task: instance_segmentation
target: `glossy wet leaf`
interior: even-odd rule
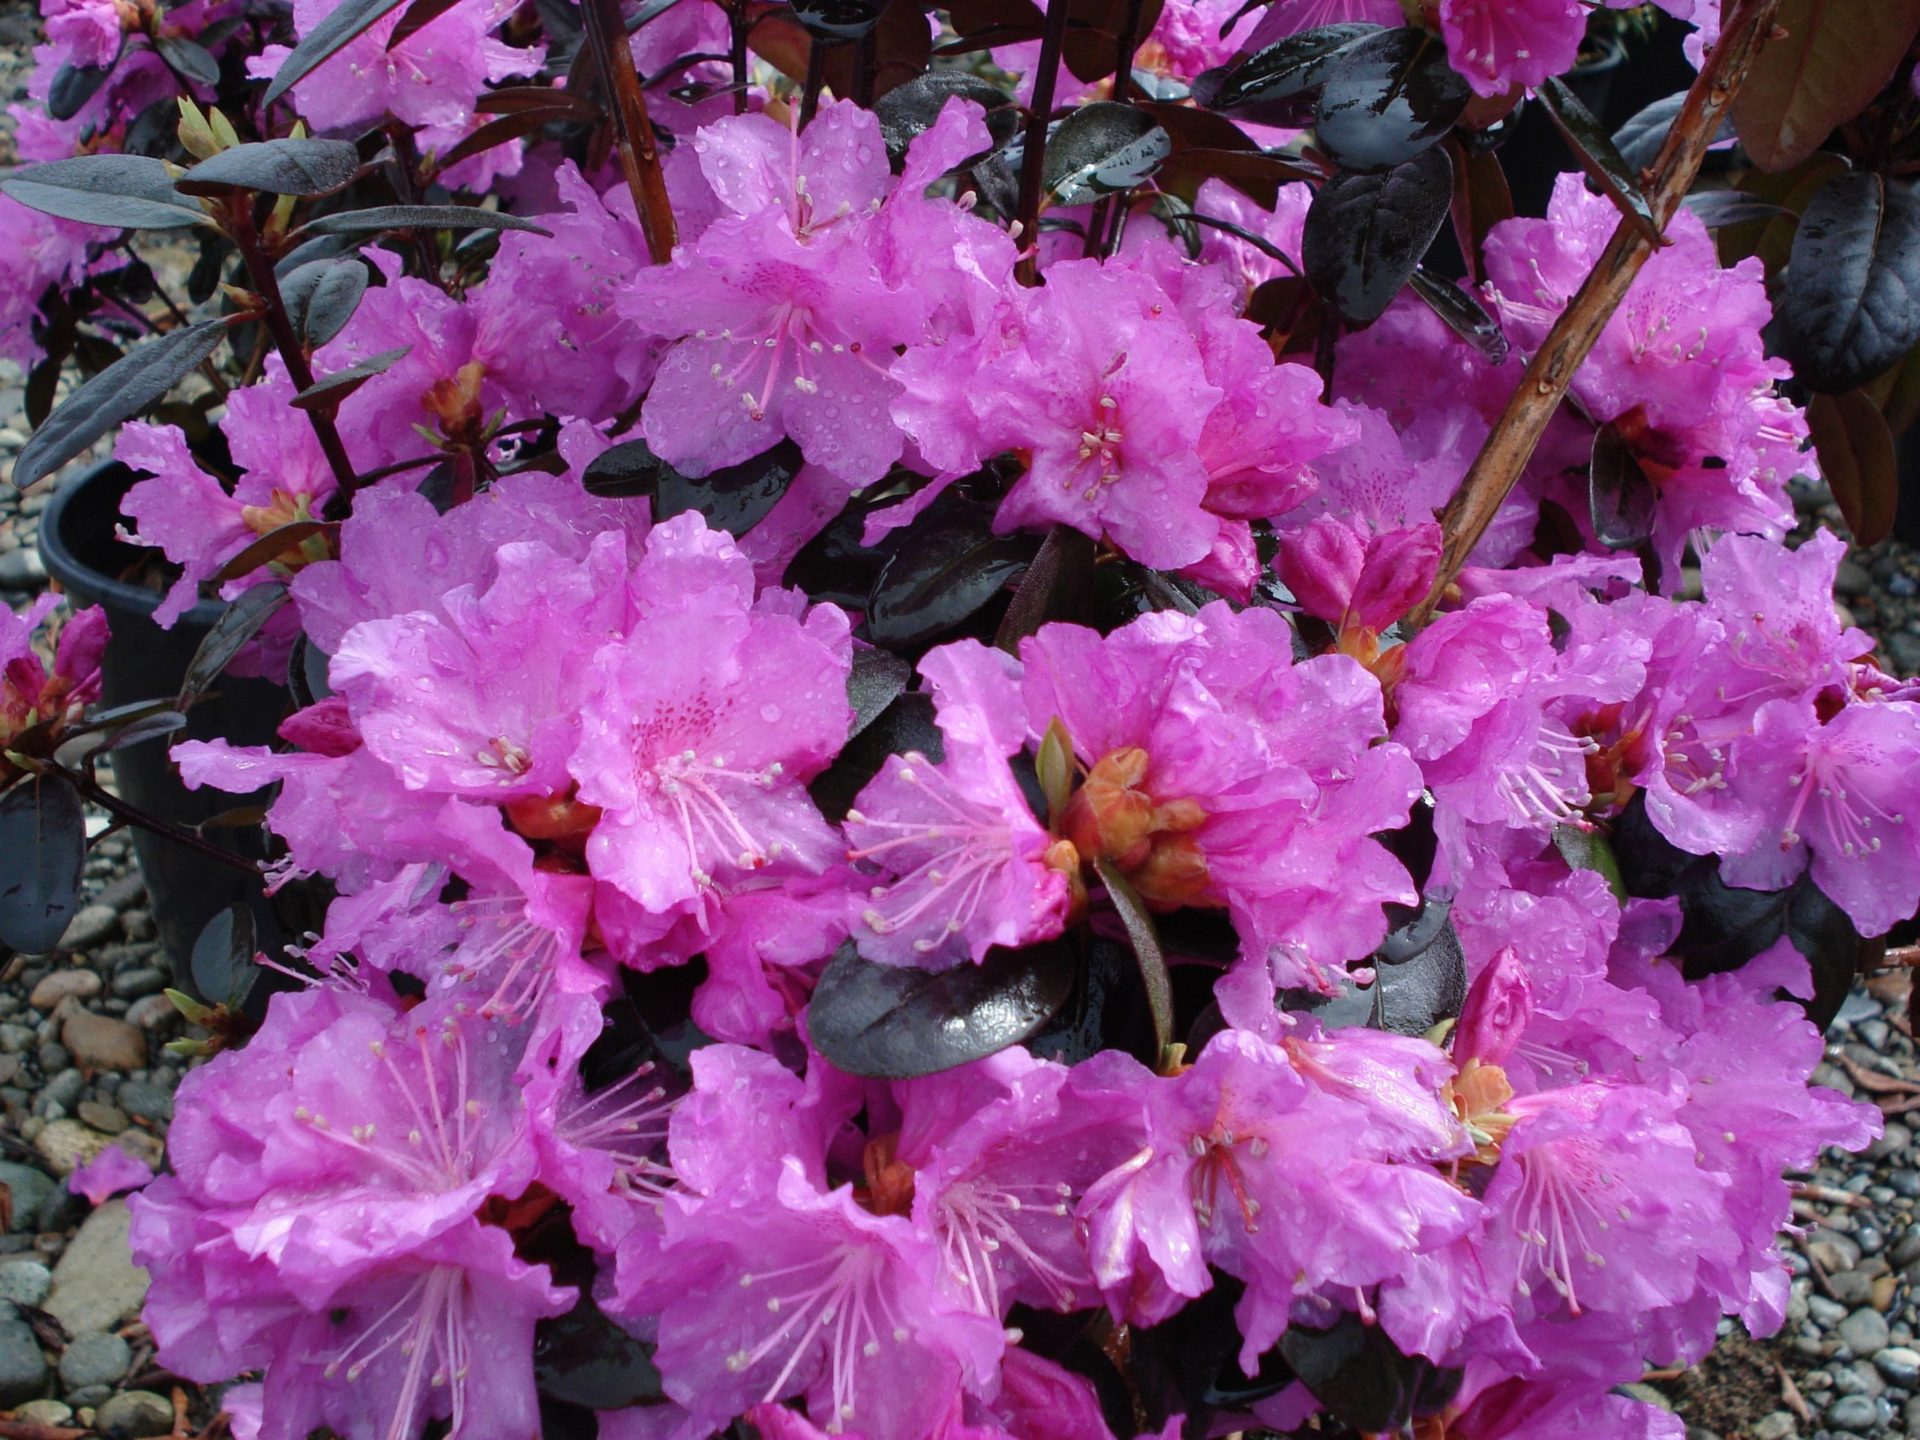
[[[84,812],[78,793],[62,779],[51,777],[18,781],[0,797],[0,943],[25,953],[43,953],[55,947],[80,906],[80,891],[86,847]]]
[[[1465,80],[1447,64],[1445,46],[1437,36],[1413,27],[1401,27],[1361,39],[1340,53],[1321,87],[1313,124],[1316,145],[1347,170],[1378,174],[1404,164],[1435,145],[1464,113],[1472,93]]]
[[[301,197],[326,195],[351,183],[360,166],[358,148],[347,141],[291,138],[243,144],[220,152],[187,170],[176,183],[183,194],[218,195],[237,190]]]
[[[948,101],[956,97],[979,104],[987,111],[989,128],[999,144],[1012,137],[1014,114],[1012,97],[989,82],[964,70],[931,70],[881,96],[872,107],[895,168],[902,163],[912,140],[935,124]]]
[[[1413,291],[1461,338],[1469,342],[1493,365],[1503,364],[1510,352],[1510,346],[1497,320],[1472,293],[1446,277],[1420,267],[1409,278]]]
[[[931,697],[925,692],[900,693],[874,720],[856,729],[833,763],[808,785],[809,795],[829,821],[839,823],[867,784],[878,774],[890,754],[920,753],[937,763],[944,757],[944,740],[935,723]]]
[[[1367,1026],[1406,1036],[1421,1036],[1446,1019],[1457,1017],[1466,997],[1467,976],[1464,955],[1445,903],[1430,900],[1418,916],[1387,936],[1378,953],[1374,984],[1368,989],[1369,1011]]]
[[[849,1074],[878,1079],[904,1079],[938,1073],[994,1054],[1035,1034],[1061,1007],[1073,988],[1075,966],[1070,947],[1061,940],[1015,950],[993,949],[979,966],[965,962],[941,972],[878,965],[861,958],[849,942],[830,961],[814,992],[806,1018],[813,1047],[832,1064]]]
[[[226,332],[223,320],[208,320],[142,342],[74,392],[48,416],[16,458],[13,482],[24,489],[90,448],[98,440],[163,397],[184,376],[215,351]]]
[[[311,386],[293,396],[288,403],[301,410],[331,410],[366,382],[394,365],[410,351],[411,346],[401,346],[375,355],[319,379]]]
[[[811,37],[827,43],[845,43],[857,40],[871,31],[879,24],[887,8],[886,0],[793,0],[792,12]]]
[[[251,587],[229,605],[202,640],[184,677],[175,704],[180,711],[190,711],[224,671],[241,649],[291,597],[285,586],[277,583],[267,583]]]
[[[1377,24],[1341,23],[1314,28],[1291,35],[1229,64],[1202,87],[1196,87],[1196,97],[1210,109],[1244,113],[1257,106],[1273,106],[1308,96],[1323,84],[1341,56],[1359,42],[1383,33]],[[1248,113],[1250,119],[1262,118]]]
[[[1836,393],[1855,388],[1892,366],[1920,341],[1920,200],[1908,184],[1857,170],[1833,177],[1820,189],[1803,211],[1792,245],[1785,290],[1776,311],[1796,377],[1817,391]]]
[[[1452,161],[1444,149],[1434,148],[1383,174],[1343,174],[1328,182],[1315,194],[1304,225],[1302,264],[1312,288],[1351,322],[1364,325],[1379,317],[1410,278],[1449,214],[1453,185]]]
[[[877,647],[856,645],[847,684],[849,703],[853,713],[849,739],[867,729],[905,690],[912,678],[912,667],[903,659]]]
[[[1153,1026],[1156,1064],[1166,1054],[1174,1036],[1174,1000],[1171,980],[1152,916],[1117,866],[1104,855],[1095,859],[1094,867],[1126,931],[1142,981]]]
[[[327,14],[293,48],[276,72],[263,97],[263,104],[271,104],[285,94],[290,87],[407,0],[344,0]]]
[[[1788,169],[1817,150],[1835,127],[1859,114],[1892,77],[1920,29],[1920,0],[1784,0],[1776,14],[1774,34],[1764,43],[1733,102],[1731,114],[1743,146],[1760,168],[1771,171]]]
[[[1055,204],[1069,206],[1085,204],[1102,196],[1128,190],[1147,181],[1171,151],[1173,145],[1167,131],[1142,110],[1113,102],[1094,102],[1077,109],[1051,131],[1044,156],[1043,186]]]
[[[643,440],[617,444],[588,464],[583,481],[589,492],[610,497],[645,497],[651,500],[656,522],[690,511],[699,513],[709,526],[742,536],[763,518],[783,496],[804,462],[797,443],[786,439],[759,455],[701,477],[688,477],[655,455]]]
[[[316,218],[300,228],[303,235],[367,235],[402,229],[526,231],[550,237],[552,233],[533,221],[519,216],[465,205],[390,205],[337,213]]]
[[[1316,1330],[1294,1325],[1281,1338],[1279,1350],[1298,1378],[1336,1421],[1366,1434],[1401,1434],[1417,1419],[1443,1411],[1459,1391],[1461,1371],[1440,1369],[1422,1357],[1406,1357],[1383,1331],[1348,1312],[1330,1329]]]
[[[1589,515],[1596,539],[1610,549],[1633,549],[1645,543],[1652,534],[1658,495],[1631,448],[1611,424],[1596,434],[1589,465]]]
[[[37,211],[74,221],[126,229],[168,229],[201,223],[207,218],[200,206],[176,188],[163,162],[148,156],[102,153],[21,167],[0,180],[0,192]]]
[[[386,41],[386,49],[390,52],[400,46],[435,19],[452,9],[459,0],[413,0]]]
[[[1022,576],[994,638],[996,646],[1017,654],[1018,642],[1049,621],[1084,620],[1090,612],[1095,560],[1094,541],[1071,527],[1055,524]]]
[[[1620,212],[1635,223],[1653,244],[1662,244],[1662,233],[1632,166],[1623,157],[1606,130],[1565,81],[1551,76],[1536,92],[1587,176],[1606,193]]]
[[[958,626],[992,600],[1035,554],[1039,542],[1031,535],[995,535],[991,506],[949,494],[937,501],[902,534],[876,578],[867,606],[867,629],[875,643],[902,650],[918,646]]]
[[[195,987],[203,998],[214,1003],[224,1003],[236,1011],[243,1005],[257,976],[255,924],[250,909],[237,901],[211,917],[196,939],[191,952],[190,969]]]
[[[1818,394],[1808,404],[1806,414],[1820,468],[1857,546],[1875,546],[1892,532],[1899,501],[1899,485],[1894,438],[1879,407],[1863,391],[1855,390],[1838,395]]]
[[[261,535],[223,565],[213,578],[217,585],[248,575],[261,566],[302,545],[313,537],[338,535],[340,523],[318,519],[304,519],[287,523]]]
[[[535,1382],[541,1394],[595,1411],[617,1411],[662,1398],[661,1378],[646,1344],[602,1312],[586,1292],[566,1314],[537,1322],[535,1329],[533,1356]]]
[[[1636,174],[1654,164],[1673,124],[1684,107],[1687,91],[1680,91],[1651,103],[1624,122],[1612,135],[1613,143],[1631,172]],[[1715,144],[1735,138],[1731,115],[1724,117],[1715,138]]]

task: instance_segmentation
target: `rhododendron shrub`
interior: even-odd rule
[[[1762,1335],[1783,1323],[1791,1172],[1878,1134],[1878,1111],[1808,1083],[1862,947],[1920,911],[1920,695],[1831,604],[1842,539],[1794,536],[1789,480],[1827,475],[1858,540],[1887,526],[1886,455],[1920,321],[1883,304],[1911,200],[1884,149],[1838,167],[1778,79],[1831,40],[1778,29],[1768,0],[1663,4],[1701,79],[1610,137],[1562,77],[1598,44],[1654,23],[1567,0],[842,4],[71,5],[50,0],[18,169],[0,182],[5,345],[33,368],[36,431],[14,474],[33,484],[109,436],[163,627],[211,593],[229,603],[179,695],[99,715],[100,614],[37,637],[51,601],[0,628],[0,825],[37,863],[0,905],[9,944],[50,948],[77,882],[83,798],[219,859],[213,840],[130,810],[94,774],[116,747],[173,733],[223,669],[287,678],[275,743],[174,742],[189,788],[270,796],[266,888],[325,919],[261,963],[231,920],[202,938],[184,1080],[164,1174],[95,1166],[89,1194],[128,1189],[160,1363],[214,1386],[241,1437],[1074,1440],[1264,1432],[1448,1437],[1679,1436],[1679,1421],[1614,1389],[1707,1352],[1725,1316]],[[1508,214],[1505,136],[1549,113],[1578,153],[1540,216]],[[1710,163],[1808,212],[1784,241],[1774,200],[1683,203],[1736,95],[1737,146]],[[1833,145],[1911,128],[1912,27],[1878,36],[1888,100]],[[177,297],[139,259],[150,232],[183,230],[200,259]],[[1835,248],[1875,250],[1851,310]],[[97,371],[48,413],[63,363]]]

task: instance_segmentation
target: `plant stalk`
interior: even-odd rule
[[[1037,63],[1033,96],[1025,134],[1016,222],[1019,227],[1017,242],[1024,252],[1016,267],[1016,277],[1024,286],[1038,284],[1038,218],[1040,212],[1046,142],[1064,44],[1069,7],[1065,0],[1057,0],[1046,13],[1041,52]]]
[[[1591,273],[1553,326],[1442,516],[1446,546],[1430,593],[1407,619],[1415,627],[1424,624],[1432,615],[1524,469],[1583,363],[1655,247],[1639,223],[1624,216]],[[1781,0],[1738,0],[1649,172],[1649,202],[1656,225],[1663,233],[1688,192],[1721,123],[1763,44],[1772,34]]]
[[[648,114],[643,88],[636,70],[618,0],[580,0],[587,45],[592,52],[613,127],[616,146],[653,263],[667,263],[677,241],[676,226],[665,181],[657,139]]]

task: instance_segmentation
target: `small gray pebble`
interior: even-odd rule
[[[1906,1347],[1890,1347],[1881,1350],[1874,1358],[1874,1364],[1882,1376],[1892,1385],[1910,1389],[1920,1382],[1920,1354]]]
[[[158,993],[167,987],[170,978],[164,971],[148,966],[122,970],[115,974],[110,984],[111,994],[117,998],[131,1000]]]
[[[1858,1306],[1868,1301],[1872,1292],[1874,1278],[1861,1270],[1839,1272],[1830,1277],[1828,1287],[1833,1298],[1841,1307]]]
[[[1837,1336],[1857,1355],[1869,1356],[1886,1347],[1890,1339],[1888,1322],[1878,1311],[1864,1307],[1853,1312],[1836,1327]]]
[[[114,1387],[104,1384],[95,1384],[67,1390],[66,1399],[75,1406],[86,1407],[97,1406],[112,1396]]]
[[[150,1082],[127,1080],[121,1083],[116,1093],[115,1100],[118,1107],[133,1118],[156,1124],[165,1124],[171,1121],[173,1113],[173,1095],[168,1087]]]
[[[1896,1243],[1891,1254],[1891,1262],[1896,1267],[1904,1267],[1920,1259],[1920,1225],[1910,1225]]]
[[[1920,1199],[1920,1172],[1908,1169],[1893,1172],[1888,1178],[1888,1185],[1901,1197],[1911,1199]]]
[[[47,1380],[48,1368],[33,1331],[26,1323],[16,1318],[0,1319],[0,1406],[11,1407],[40,1396]]]
[[[125,1113],[113,1105],[90,1099],[80,1101],[77,1106],[77,1113],[80,1120],[94,1130],[107,1135],[119,1135],[127,1129],[130,1123]]]
[[[38,1046],[36,1053],[36,1059],[43,1075],[50,1077],[69,1070],[72,1063],[70,1054],[63,1045],[56,1042],[49,1042]]]
[[[1791,1413],[1784,1411],[1774,1411],[1763,1417],[1751,1429],[1752,1440],[1794,1440],[1798,1433],[1796,1419]]]
[[[51,1273],[45,1265],[33,1260],[17,1260],[0,1265],[0,1300],[12,1301],[22,1305],[37,1307],[44,1302],[51,1288]]]
[[[166,1398],[152,1392],[135,1390],[113,1396],[101,1405],[95,1415],[94,1426],[108,1440],[142,1440],[146,1437],[166,1435],[172,1431],[174,1419],[172,1406]]]
[[[1885,1238],[1881,1231],[1869,1221],[1855,1226],[1854,1239],[1864,1255],[1874,1255],[1885,1247]]]
[[[1808,1299],[1808,1310],[1813,1320],[1823,1328],[1833,1328],[1846,1318],[1848,1313],[1845,1306],[1824,1296],[1816,1295]]]
[[[56,1187],[54,1181],[36,1168],[14,1162],[0,1161],[0,1183],[8,1186],[12,1208],[12,1231],[31,1234],[37,1227],[37,1213],[41,1205]]]
[[[111,906],[95,903],[84,906],[75,915],[60,940],[61,948],[67,950],[89,950],[112,936],[119,929],[119,914]]]
[[[1825,1418],[1828,1424],[1836,1428],[1856,1433],[1863,1433],[1875,1429],[1879,1419],[1879,1408],[1872,1399],[1862,1395],[1849,1395],[1837,1400],[1826,1412]]]
[[[85,1077],[77,1069],[66,1069],[52,1077],[42,1089],[38,1101],[44,1107],[58,1105],[64,1111],[70,1111],[78,1102],[85,1087]]]
[[[26,1052],[35,1042],[35,1028],[15,1022],[0,1023],[0,1051],[11,1054],[20,1054]]]
[[[93,1333],[76,1336],[68,1345],[59,1362],[58,1374],[69,1394],[89,1386],[110,1386],[125,1377],[131,1362],[131,1348],[126,1340],[113,1333]]]
[[[41,1205],[36,1218],[41,1232],[65,1232],[77,1226],[90,1211],[91,1205],[83,1196],[76,1194],[63,1183],[53,1191]]]

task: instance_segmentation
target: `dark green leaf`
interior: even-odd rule
[[[305,708],[332,694],[328,679],[329,658],[303,633],[296,636],[289,659],[287,683],[297,708]]]
[[[1639,185],[1635,171],[1622,156],[1603,126],[1562,79],[1551,77],[1536,91],[1585,173],[1606,193],[1623,215],[1632,220],[1656,247],[1664,242],[1661,230]]]
[[[848,43],[859,39],[877,27],[887,8],[887,0],[792,0],[792,12],[811,37],[824,43]]]
[[[1366,1023],[1371,1027],[1406,1036],[1423,1036],[1444,1020],[1457,1017],[1466,995],[1466,970],[1463,952],[1444,902],[1429,900],[1417,917],[1389,935],[1378,952],[1374,983],[1367,992],[1370,1008]],[[1434,925],[1434,911],[1439,911],[1440,924]]]
[[[1416,1420],[1443,1410],[1457,1394],[1462,1376],[1459,1370],[1441,1370],[1422,1357],[1406,1357],[1384,1332],[1348,1311],[1328,1330],[1313,1330],[1295,1325],[1281,1338],[1279,1350],[1300,1381],[1336,1420],[1353,1430],[1371,1434],[1401,1434]]]
[[[280,98],[291,86],[407,0],[343,0],[294,46],[265,92],[262,103],[269,105]]]
[[[784,440],[762,454],[699,478],[685,475],[657,457],[643,440],[617,444],[590,462],[583,478],[588,492],[609,497],[646,497],[652,500],[656,522],[690,511],[700,514],[709,526],[740,537],[761,521],[783,495],[805,462],[796,441]]]
[[[1610,549],[1633,549],[1645,543],[1651,536],[1659,497],[1631,448],[1614,426],[1604,426],[1596,433],[1589,468],[1590,520],[1597,540]]]
[[[912,677],[912,667],[907,662],[885,650],[870,646],[856,646],[847,684],[849,702],[853,715],[849,739],[867,729],[906,688]]]
[[[183,194],[214,195],[243,190],[298,197],[322,196],[344,187],[357,175],[360,163],[357,147],[349,141],[291,138],[243,144],[218,153],[189,169],[176,183]]]
[[[69,64],[60,67],[51,83],[46,104],[49,115],[57,121],[72,120],[113,74],[114,64],[97,67],[77,67]]]
[[[243,577],[314,536],[337,534],[340,523],[318,519],[304,519],[279,526],[260,536],[223,565],[213,578],[217,585]]]
[[[189,970],[200,997],[212,1003],[227,1003],[231,1009],[239,1010],[257,977],[255,928],[252,913],[244,903],[234,902],[216,914],[204,925],[192,948]]]
[[[200,223],[207,218],[201,208],[176,189],[163,162],[147,156],[101,153],[19,168],[0,181],[0,191],[30,208],[64,219],[119,228],[167,229]]]
[[[153,39],[154,48],[166,65],[178,76],[187,81],[210,87],[218,85],[220,80],[220,64],[207,49],[196,41],[183,36],[160,34]]]
[[[1071,206],[1089,203],[1100,196],[1128,190],[1148,180],[1171,151],[1171,140],[1166,130],[1138,108],[1111,102],[1094,102],[1077,109],[1051,131],[1044,156],[1043,184],[1056,204]]]
[[[56,756],[57,762],[70,767],[79,765],[88,756],[122,750],[176,733],[187,724],[187,716],[170,708],[152,708],[156,704],[170,707],[171,700],[131,708],[148,712],[87,733],[71,732],[60,746]]]
[[[564,1315],[539,1321],[535,1327],[534,1370],[537,1388],[545,1395],[596,1411],[617,1411],[662,1398],[661,1379],[646,1344],[604,1314],[584,1289],[574,1307]]]
[[[1174,1035],[1174,1001],[1171,979],[1152,918],[1142,901],[1116,865],[1108,857],[1100,856],[1094,860],[1095,869],[1127,933],[1144,986],[1156,1044],[1155,1063],[1166,1056]]]
[[[1401,27],[1364,38],[1341,52],[1323,83],[1315,112],[1314,132],[1317,145],[1346,170],[1373,173],[1386,172],[1411,160],[1439,141],[1462,115],[1472,94],[1465,80],[1447,64],[1445,46],[1438,37],[1415,27]]]
[[[1654,164],[1673,124],[1684,107],[1687,91],[1680,91],[1652,103],[1628,119],[1613,135],[1613,142],[1630,172],[1636,174]],[[1735,136],[1730,114],[1722,120],[1715,142],[1731,141]]]
[[[1682,204],[1710,230],[1758,222],[1767,222],[1782,217],[1797,225],[1799,217],[1782,205],[1735,190],[1714,190],[1691,193],[1685,197]]]
[[[990,129],[994,124],[994,113],[1006,109],[1011,120],[1012,97],[989,82],[964,70],[930,70],[881,96],[872,107],[892,161],[898,168],[912,140],[934,125],[948,100],[956,96],[979,104],[988,111]],[[1002,143],[1012,134],[1010,127],[994,138]]]
[[[1784,0],[1777,13],[1773,35],[1761,48],[1732,104],[1732,116],[1744,149],[1763,170],[1784,171],[1810,156],[1837,126],[1859,115],[1895,74],[1920,28],[1920,0],[1875,0],[1868,5],[1852,0]]]
[[[1094,541],[1069,526],[1054,525],[1020,581],[996,635],[996,646],[1015,653],[1020,640],[1034,633],[1049,620],[1085,620],[1090,609],[1095,557]]]
[[[944,755],[943,738],[934,721],[931,697],[922,691],[901,693],[874,721],[855,730],[832,764],[808,785],[810,798],[832,823],[839,823],[868,783],[878,774],[890,754],[920,753],[937,763]]]
[[[1408,281],[1449,214],[1452,197],[1453,163],[1444,148],[1434,148],[1381,175],[1339,175],[1315,194],[1304,226],[1302,263],[1312,288],[1351,322],[1365,324],[1378,318]]]
[[[294,327],[310,345],[317,348],[338,335],[352,315],[371,278],[366,265],[356,259],[312,260],[293,269],[278,280],[282,298]]]
[[[1899,483],[1893,436],[1879,407],[1860,389],[1837,395],[1816,394],[1805,410],[1822,477],[1826,480],[1858,547],[1876,545],[1892,532],[1899,500]]]
[[[408,40],[433,20],[451,9],[459,0],[413,0],[387,40],[386,49],[390,52]]]
[[[388,369],[409,353],[411,346],[402,346],[370,357],[351,366],[318,379],[312,386],[296,394],[288,403],[301,410],[332,409],[370,379]]]
[[[552,233],[532,221],[516,215],[464,205],[390,205],[325,215],[308,222],[298,233],[309,236],[330,235],[365,235],[403,229],[526,231],[549,237]]]
[[[267,583],[251,587],[229,605],[202,640],[184,676],[175,707],[182,711],[190,711],[232,661],[239,651],[291,597],[285,586],[277,583]]]
[[[1455,282],[1419,266],[1409,278],[1412,289],[1457,335],[1471,343],[1493,366],[1503,364],[1509,353],[1509,344],[1495,317],[1490,314],[1474,295]]]
[[[1776,309],[1796,377],[1817,391],[1833,394],[1854,389],[1890,367],[1920,340],[1920,201],[1909,186],[1877,174],[1855,171],[1833,177],[1805,208],[1793,242],[1784,296]]]
[[[177,382],[216,349],[225,333],[225,321],[211,320],[169,332],[136,345],[120,359],[76,390],[47,419],[17,457],[12,479],[24,489],[88,449],[94,442],[165,395]]]
[[[957,626],[988,603],[1031,558],[1039,545],[1032,535],[994,535],[992,507],[955,496],[950,492],[927,509],[896,542],[895,549],[876,579],[867,607],[868,631],[875,643],[898,649],[913,648]]]
[[[1264,117],[1249,113],[1254,108],[1296,101],[1321,87],[1341,55],[1360,41],[1382,33],[1381,26],[1361,23],[1339,23],[1299,32],[1265,47],[1197,83],[1195,95],[1208,108],[1244,114],[1246,118],[1260,120]],[[1289,109],[1285,114],[1299,116],[1300,112]]]
[[[1602,876],[1617,899],[1626,900],[1627,894],[1619,864],[1605,835],[1600,830],[1568,824],[1559,824],[1554,827],[1553,838],[1556,849],[1572,869],[1596,872]]]
[[[1073,987],[1075,966],[1070,947],[1060,940],[1017,950],[993,949],[979,966],[964,962],[942,972],[878,965],[860,958],[849,941],[829,963],[814,992],[806,1018],[813,1047],[832,1064],[850,1074],[871,1078],[904,1079],[929,1075],[990,1056],[1033,1035],[1063,1005]]]
[[[24,779],[0,796],[0,942],[16,950],[35,954],[53,949],[78,909],[86,842],[83,808],[78,793],[61,778]]]

